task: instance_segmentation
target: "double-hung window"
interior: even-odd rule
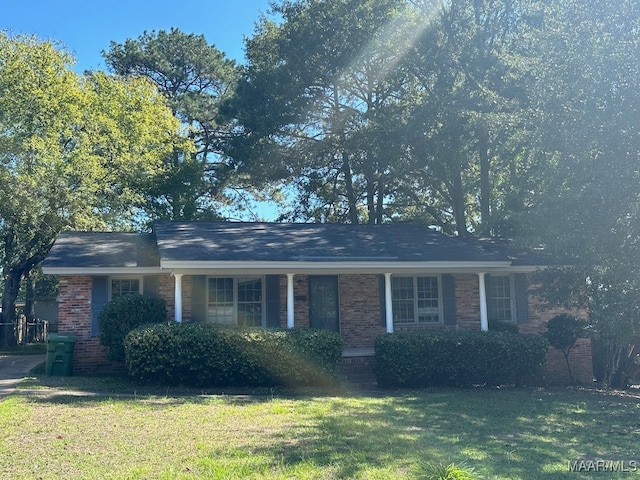
[[[262,277],[208,277],[207,321],[220,324],[248,326],[255,326],[259,327],[264,325],[264,298],[263,287],[264,283]]]
[[[392,303],[394,325],[428,325],[441,323],[442,313],[441,285],[439,276],[392,276]]]
[[[134,294],[138,294],[142,292],[142,282],[140,278],[130,278],[110,278],[110,298],[112,299],[127,295]]]
[[[515,301],[513,293],[515,290],[513,277],[509,275],[489,275],[487,278],[487,297],[488,315],[490,321],[507,322],[511,322],[515,321]]]

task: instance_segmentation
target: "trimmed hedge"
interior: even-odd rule
[[[166,306],[165,301],[159,298],[145,296],[138,294],[132,294],[118,297],[108,302],[100,313],[98,318],[100,331],[100,344],[109,347],[107,355],[109,359],[120,362],[125,361],[124,340],[127,334],[136,327],[146,324],[166,322]]]
[[[517,324],[512,322],[500,321],[491,321],[490,319],[488,326],[488,330],[492,332],[506,332],[515,334],[519,334],[519,330]]]
[[[450,331],[432,331],[428,332],[395,333],[377,336],[375,347],[377,366],[377,383],[382,388],[443,386],[458,387],[466,387],[474,385],[519,385],[529,382],[535,382],[539,376],[546,359],[548,344],[542,335],[523,335],[500,332]]]
[[[209,324],[172,324],[145,326],[130,332],[125,341],[126,361],[130,376],[140,382],[168,385],[178,385],[202,387],[227,386],[281,386],[322,385],[335,376],[342,356],[342,339],[338,333],[304,328],[285,330],[235,328]]]

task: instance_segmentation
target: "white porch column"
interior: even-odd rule
[[[178,274],[174,273],[173,275],[175,280],[175,291],[174,295],[175,303],[175,307],[174,318],[176,322],[181,323],[182,321],[182,280],[183,274]]]
[[[384,273],[385,281],[385,307],[386,329],[387,333],[393,333],[393,319],[392,296],[391,273]]]
[[[294,284],[293,282],[294,274],[287,274],[287,328],[294,328]]]
[[[480,310],[480,315],[481,331],[488,331],[488,324],[487,301],[485,278],[486,272],[478,273],[479,281],[479,288]]]

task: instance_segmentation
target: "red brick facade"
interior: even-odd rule
[[[469,274],[455,275],[456,309],[456,313],[459,329],[477,330],[481,330],[480,319],[479,279],[477,275]]]
[[[59,284],[59,313],[58,332],[66,334],[73,334],[77,335],[74,351],[74,358],[73,369],[74,373],[92,373],[102,369],[111,367],[111,363],[106,360],[104,347],[99,344],[99,338],[91,336],[91,303],[92,281],[90,276],[76,276],[72,277],[60,277]]]
[[[346,350],[372,351],[376,337],[386,331],[381,310],[379,274],[343,274],[338,277],[340,329]],[[91,336],[91,277],[85,276],[64,277],[60,278],[59,311],[59,332],[77,334],[74,359],[74,371],[78,373],[94,372],[111,366],[105,357],[104,348],[100,346],[98,337]],[[455,274],[455,286],[457,325],[452,328],[475,330],[480,330],[480,309],[478,276],[474,274]],[[295,326],[309,327],[309,288],[307,275],[295,275],[294,280],[294,310]],[[591,343],[584,339],[571,353],[572,370],[576,379],[583,383],[592,382]],[[545,332],[544,323],[561,311],[541,310],[533,297],[529,298],[529,321],[519,325],[520,332],[526,334]],[[546,370],[546,380],[550,383],[565,383],[569,380],[566,365],[561,352],[551,349]],[[159,295],[167,301],[168,319],[174,318],[175,307],[174,294],[174,278],[168,275],[160,277],[158,284]],[[191,321],[191,277],[187,275],[182,277],[183,307],[183,322]],[[286,326],[287,308],[287,275],[282,275],[280,281],[280,312],[281,326]]]

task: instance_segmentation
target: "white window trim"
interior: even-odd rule
[[[118,275],[116,276],[110,276],[108,279],[108,296],[109,300],[113,300],[112,284],[114,280],[139,280],[139,289],[138,293],[141,294],[144,292],[144,287],[143,282],[144,276],[126,275]]]
[[[393,326],[404,327],[413,326],[417,327],[424,326],[436,326],[443,325],[444,321],[444,310],[442,292],[442,277],[440,274],[436,275],[426,275],[417,274],[413,275],[396,275],[392,276],[391,281],[395,278],[413,278],[413,292],[414,296],[413,300],[414,306],[414,319],[412,322],[398,321],[393,320]],[[418,305],[418,297],[417,292],[418,286],[417,277],[436,277],[438,285],[438,322],[426,322],[420,323],[418,319],[419,318]],[[391,283],[391,299],[393,303],[393,288]]]
[[[508,320],[496,320],[488,317],[488,321],[494,321],[512,323],[517,324],[516,298],[515,281],[515,276],[512,274],[491,274],[489,278],[502,277],[509,277],[509,299],[511,318]],[[492,299],[489,295],[491,290],[487,285],[487,302],[490,306]]]
[[[220,278],[233,278],[233,319],[234,323],[232,325],[238,326],[238,279],[261,279],[261,328],[266,328],[266,279],[264,275],[211,275],[206,277],[206,321],[209,322],[208,317],[209,303],[209,279]]]

